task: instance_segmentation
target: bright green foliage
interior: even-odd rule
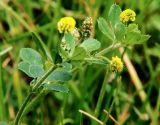
[[[86,61],[88,61],[89,65],[90,63],[93,64],[105,65],[109,64],[109,62],[103,59],[94,57],[89,57],[91,58],[87,58]]]
[[[45,71],[44,71],[43,67],[42,67],[38,65],[30,65],[29,70],[29,74],[30,72],[31,76],[35,77],[33,78],[39,77],[43,75]]]
[[[69,72],[63,69],[58,69],[54,71],[47,77],[47,79],[45,80],[50,81],[62,81],[62,82],[70,80],[72,76],[71,75]]]
[[[84,49],[88,52],[91,52],[96,50],[100,48],[101,47],[101,43],[97,40],[92,38],[87,38],[89,39],[84,40],[82,44],[80,46],[84,48],[86,48]]]
[[[111,40],[114,41],[114,37],[115,37],[113,32],[113,28],[112,30],[111,26],[109,26],[109,25],[104,18],[100,17],[97,21],[98,21],[98,26],[101,32],[107,37]]]
[[[116,39],[117,41],[122,42],[122,41],[124,38],[126,33],[126,29],[125,25],[121,23],[117,23],[115,26],[115,33]]]
[[[40,54],[36,51],[30,48],[22,48],[20,52],[20,56],[23,61],[19,63],[18,67],[20,67],[18,68],[29,76],[34,78],[41,77],[45,72],[43,68],[42,60]],[[71,74],[67,71],[63,69],[58,69],[56,70],[52,73],[50,74],[46,80],[51,81],[67,81],[71,79]],[[66,62],[65,69],[66,67],[67,66],[68,66]]]
[[[159,61],[160,57],[160,47],[159,43],[160,31],[160,18],[159,14],[160,8],[160,0],[88,0],[84,1],[54,0],[16,0],[10,1],[0,0],[0,124],[14,125],[14,119],[18,119],[15,125],[21,124],[30,125],[87,125],[98,125],[98,120],[103,123],[99,124],[141,125],[146,124],[155,125],[159,125],[159,116],[160,98],[159,83],[160,65]],[[60,28],[65,30],[71,28],[67,25],[57,27],[58,21],[66,16],[70,16],[75,19],[76,25],[68,32],[59,33],[58,29]],[[136,13],[136,17],[126,22],[120,22],[120,12],[130,9]],[[118,63],[113,63],[112,57],[118,57],[121,61],[120,69],[114,69]],[[112,116],[116,121],[116,123],[108,116]],[[90,116],[96,117],[99,120],[93,119]],[[86,114],[80,113],[82,109]],[[106,110],[110,115],[107,114],[103,111]],[[66,20],[66,24],[71,23]]]
[[[85,49],[81,47],[77,47],[74,52],[71,59],[74,60],[82,60],[86,57],[87,53]]]
[[[65,45],[71,49],[71,52],[73,48],[74,50],[75,46],[75,42],[73,36],[69,33],[68,33],[64,35],[64,39],[65,39],[67,45]]]
[[[50,83],[49,84],[45,84],[43,87],[45,88],[43,89],[46,89],[50,91],[54,91],[61,92],[68,93],[69,89],[64,85],[57,83],[52,83],[54,84]]]
[[[72,68],[72,64],[65,62],[63,64],[62,62],[63,68],[63,70],[66,70],[67,72],[71,72]]]
[[[143,35],[139,29],[138,30],[138,25],[134,24],[130,24],[126,29],[127,33],[126,31],[125,39],[121,42],[124,44],[130,45],[137,44],[142,44],[147,41],[150,37],[149,35]]]
[[[22,48],[20,51],[20,58],[24,61],[30,63],[28,64],[42,65],[42,59],[40,54],[36,51],[30,48]]]
[[[149,35],[142,35],[141,33],[137,32],[129,32],[126,36],[125,41],[124,39],[124,44],[132,45],[133,44],[142,44],[147,41],[150,37]]]
[[[19,63],[18,68],[26,74],[31,77],[33,77],[30,72],[29,70],[30,66],[30,64],[26,62],[22,61],[24,62],[21,62]]]
[[[121,9],[119,5],[113,4],[110,9],[109,12],[108,18],[110,23],[112,24],[112,28],[114,29],[117,23],[121,23],[120,22],[119,16],[121,12]]]
[[[139,29],[138,30],[138,25],[135,24],[125,25],[118,21],[116,21],[118,22],[113,24],[115,24],[114,29],[114,30],[110,28],[110,30],[112,30],[114,32],[116,39],[113,40],[113,43],[117,43],[117,42],[122,44],[122,46],[131,45],[138,44],[142,44],[147,41],[150,37],[149,35],[143,35]],[[99,28],[107,37],[111,39],[110,31],[106,30],[108,29],[107,21],[106,23],[105,19],[101,18],[99,19],[98,20]]]
[[[20,57],[23,61],[19,63],[18,68],[24,72],[29,76],[34,78],[42,76],[44,73],[43,65],[41,55],[36,51],[30,48],[22,48],[20,51]]]

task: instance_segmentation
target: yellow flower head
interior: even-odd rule
[[[122,11],[120,15],[120,21],[124,23],[130,22],[134,22],[135,20],[136,13],[132,10],[131,9],[127,9],[123,11]]]
[[[111,64],[110,63],[111,69],[114,73],[115,72],[121,72],[123,69],[123,63],[119,57],[115,56],[116,57],[112,57]]]
[[[73,17],[64,17],[62,18],[61,18],[57,25],[57,27],[60,33],[65,33],[72,32],[74,30],[76,23],[76,22]]]

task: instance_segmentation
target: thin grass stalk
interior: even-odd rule
[[[107,66],[105,77],[103,82],[102,85],[99,96],[97,104],[95,110],[95,116],[98,117],[98,115],[99,115],[102,103],[105,93],[106,87],[106,82],[108,81],[108,77],[109,71]]]

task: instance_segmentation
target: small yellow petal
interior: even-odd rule
[[[115,72],[121,72],[123,69],[123,63],[121,59],[119,57],[115,56],[116,57],[112,57],[111,64],[110,63],[111,69],[114,73]]]
[[[61,33],[73,32],[72,31],[74,30],[76,23],[75,19],[72,17],[64,17],[62,18],[61,18],[57,24],[58,31]]]
[[[122,11],[120,15],[120,21],[124,23],[131,22],[129,21],[134,22],[135,20],[136,14],[133,10],[129,9],[125,9],[127,10]]]

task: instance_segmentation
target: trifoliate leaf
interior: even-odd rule
[[[110,27],[109,25],[104,18],[100,17],[97,21],[98,21],[98,26],[101,32],[107,37],[111,40],[114,41],[114,32],[112,28],[111,29],[111,25]]]
[[[83,42],[80,46],[84,48],[87,52],[91,52],[100,48],[101,47],[101,43],[97,40],[92,38],[89,38],[84,41]]]

